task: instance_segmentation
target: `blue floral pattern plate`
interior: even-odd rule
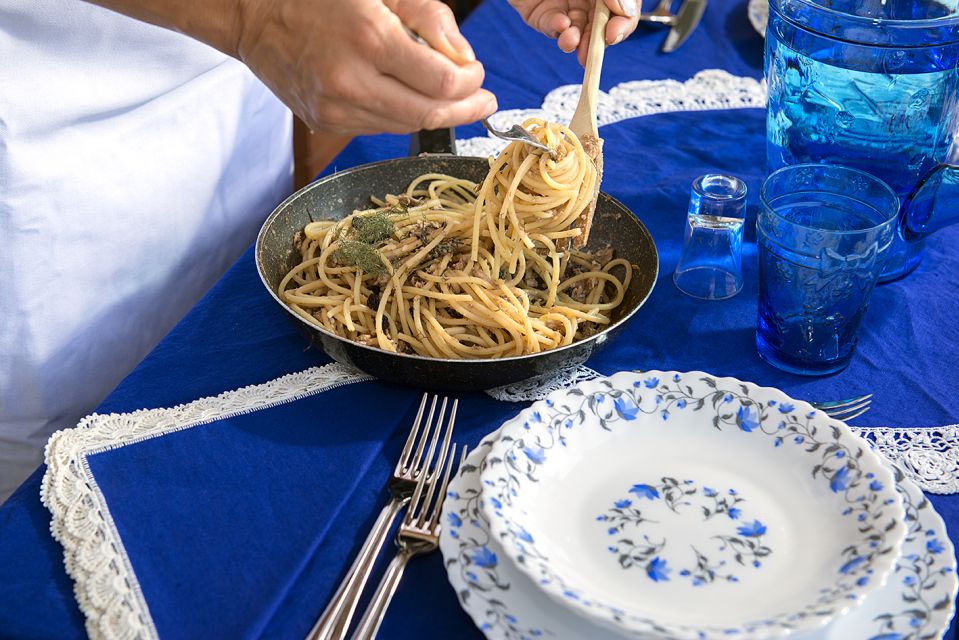
[[[546,594],[596,623],[621,632],[681,639],[779,637],[819,628],[858,605],[868,593],[882,586],[897,559],[905,532],[903,504],[892,474],[875,453],[843,424],[776,390],[702,373],[622,373],[557,391],[507,422],[481,469],[483,508],[494,537],[508,557]]]
[[[489,640],[569,640],[621,638],[619,634],[592,625],[542,593],[506,556],[499,544],[492,538],[482,506],[479,472],[490,449],[499,435],[498,431],[489,435],[471,454],[449,487],[442,514],[443,529],[440,546],[450,582],[467,614]],[[954,550],[941,519],[916,485],[896,470],[896,485],[904,503],[908,533],[902,547],[902,555],[885,586],[868,596],[864,604],[823,629],[804,637],[819,640],[941,640],[949,627],[959,586]]]

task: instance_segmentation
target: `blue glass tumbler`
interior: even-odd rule
[[[719,300],[731,297],[740,291],[743,285],[741,260],[747,186],[739,178],[717,174],[708,174],[696,178],[692,183],[686,222],[683,251],[673,275],[674,284],[687,295],[706,300]]]
[[[759,306],[756,342],[760,357],[778,368],[802,375],[823,375],[840,371],[848,365],[856,345],[858,328],[866,311],[869,297],[887,260],[897,228],[898,197],[886,183],[860,170],[834,165],[806,164],[787,167],[772,173],[763,184],[756,227],[759,258]]]

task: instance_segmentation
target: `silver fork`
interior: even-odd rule
[[[438,547],[441,525],[439,519],[451,472],[456,464],[456,445],[452,446],[448,459],[442,460],[447,451],[442,452],[437,465],[438,470],[445,466],[441,486],[433,501],[438,482],[433,481],[428,486],[422,477],[418,482],[409,507],[396,537],[397,553],[387,569],[370,603],[361,620],[352,640],[372,640],[376,635],[409,560],[414,556],[435,551]],[[465,460],[467,449],[464,445],[462,449],[460,464]]]
[[[828,402],[809,402],[816,408],[821,410],[831,417],[841,420],[851,420],[867,412],[870,408],[873,394],[867,394],[841,400]]]
[[[537,140],[526,130],[522,126],[515,124],[509,129],[505,131],[498,130],[493,127],[486,118],[482,118],[481,122],[488,132],[495,137],[509,141],[518,141],[540,149],[550,154],[551,158],[555,159],[555,151]],[[411,39],[420,44],[432,48],[430,44],[421,36],[413,30],[407,26],[403,25],[404,29]]]
[[[420,483],[432,483],[437,474],[442,471],[442,462],[450,443],[458,405],[458,401],[454,399],[448,421],[444,430],[443,422],[447,407],[447,397],[443,398],[441,408],[434,424],[433,420],[438,398],[433,396],[425,426],[420,434],[420,429],[429,394],[424,393],[416,418],[388,485],[391,496],[390,501],[384,506],[348,572],[325,610],[308,635],[308,640],[340,640],[345,637],[360,596],[371,573],[376,559],[387,538],[396,515],[410,500]],[[437,445],[442,440],[440,456],[430,472],[431,464]],[[430,444],[424,458],[423,454],[428,440]]]
[[[495,137],[509,141],[516,141],[521,142],[542,150],[548,153],[550,157],[555,159],[556,155],[555,150],[540,142],[536,139],[524,128],[520,124],[515,124],[509,129],[505,131],[498,130],[493,127],[486,118],[482,118],[481,122],[488,132]]]
[[[652,12],[641,14],[639,20],[647,23],[665,25],[671,25],[677,17],[670,12],[672,0],[662,0]]]

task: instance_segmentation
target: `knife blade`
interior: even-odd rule
[[[671,28],[662,47],[662,53],[670,53],[674,51],[685,42],[698,25],[707,5],[707,0],[685,0],[676,16]]]

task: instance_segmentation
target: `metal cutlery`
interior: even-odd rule
[[[850,420],[863,414],[869,410],[873,394],[866,394],[838,401],[824,402],[809,402],[816,408],[821,410],[828,415],[839,420]]]
[[[671,0],[662,0],[652,12],[641,14],[639,20],[643,23],[654,25],[670,26],[670,30],[661,49],[663,53],[670,53],[683,44],[697,27],[706,8],[707,0],[684,0],[677,14],[670,14]]]
[[[339,586],[331,601],[308,635],[308,640],[339,640],[345,637],[359,598],[372,570],[376,559],[388,535],[397,514],[411,499],[419,486],[426,484],[433,486],[442,469],[443,461],[450,444],[458,403],[455,399],[444,429],[443,422],[447,407],[447,398],[443,398],[439,413],[434,423],[434,418],[438,397],[433,394],[428,415],[424,426],[423,417],[430,394],[424,394],[413,425],[396,466],[387,486],[391,494],[391,500],[384,506],[346,576]],[[430,464],[439,443],[440,454],[435,464]]]
[[[444,469],[439,489],[436,493],[437,482],[426,483],[425,477],[418,482],[407,512],[396,537],[397,553],[387,569],[352,639],[357,640],[372,640],[376,635],[409,560],[414,556],[435,551],[438,547],[441,528],[440,516],[451,472],[456,466],[456,445],[452,445],[448,458],[444,449],[437,464],[437,471]],[[459,465],[466,459],[467,449],[464,445]]]
[[[524,128],[518,124],[512,125],[509,129],[504,131],[495,129],[486,118],[482,118],[481,122],[488,132],[495,137],[503,140],[521,142],[542,150],[548,153],[551,157],[555,159],[556,154],[555,150],[537,140]]]
[[[525,129],[520,124],[515,124],[506,130],[498,130],[491,125],[487,118],[482,118],[481,122],[485,129],[494,137],[509,141],[514,141],[524,143],[549,153],[551,157],[555,158],[555,151],[537,140]],[[411,39],[420,44],[432,48],[428,42],[421,36],[407,26],[403,25],[404,29]]]

